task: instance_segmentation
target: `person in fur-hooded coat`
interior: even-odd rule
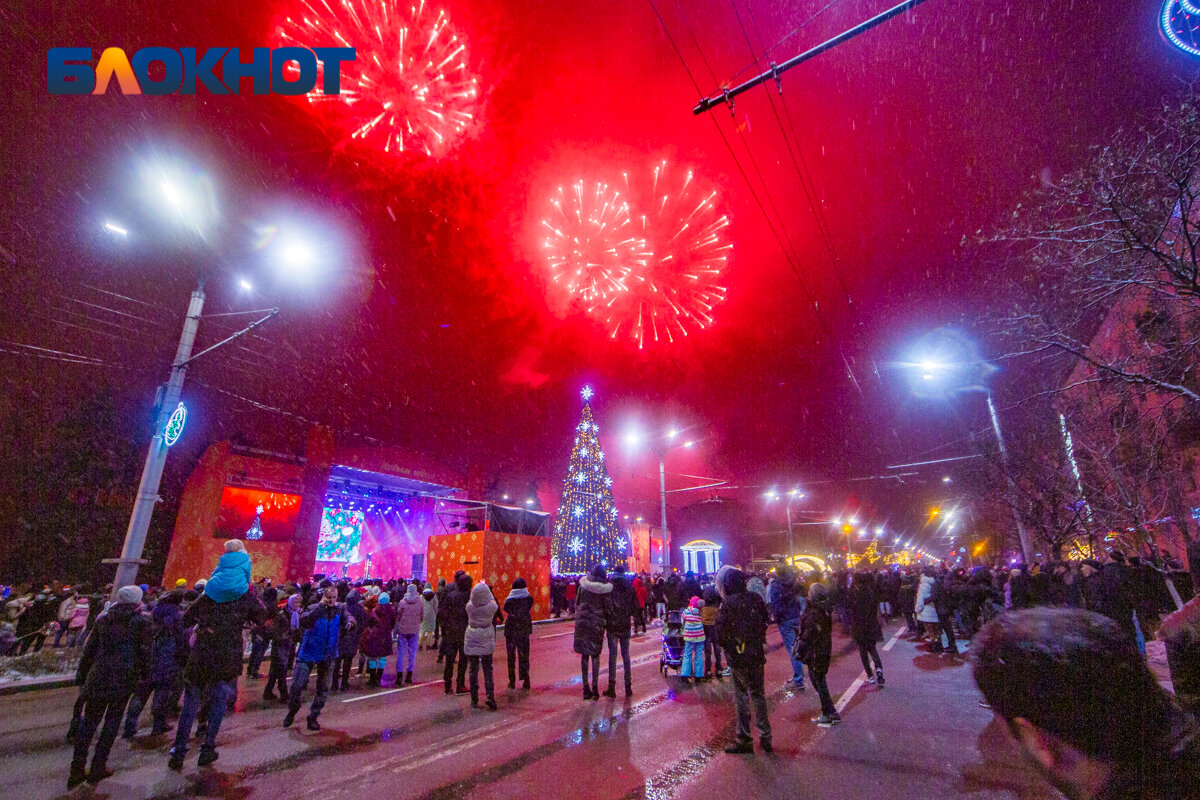
[[[609,618],[612,614],[611,603],[612,584],[606,580],[606,571],[602,565],[595,565],[589,575],[581,577],[577,596],[574,638],[574,651],[580,655],[585,700],[599,700],[598,680],[599,662]],[[591,679],[589,684],[588,673],[589,659],[591,666]]]

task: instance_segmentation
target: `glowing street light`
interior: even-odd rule
[[[106,230],[122,237],[128,237],[128,230],[112,222],[105,222],[104,227]]]
[[[663,541],[662,550],[662,563],[664,572],[669,572],[670,566],[670,541],[667,520],[665,470],[665,458],[668,451],[676,445],[675,440],[679,433],[678,429],[672,427],[659,438],[648,437],[635,430],[628,431],[625,437],[627,444],[635,447],[645,444],[659,457],[661,527]],[[689,441],[683,446],[691,447],[693,442]]]

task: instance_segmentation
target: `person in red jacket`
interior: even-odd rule
[[[570,581],[567,586],[565,596],[567,603],[567,608],[569,616],[574,617],[576,610],[576,604],[578,589],[577,581]]]
[[[643,635],[646,631],[645,614],[646,605],[649,599],[649,594],[640,576],[634,578],[632,584],[636,599],[636,603],[633,610],[634,636],[640,631]]]

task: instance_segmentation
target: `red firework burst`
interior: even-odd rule
[[[579,180],[568,188],[559,187],[550,200],[551,212],[541,223],[546,235],[544,246],[552,281],[591,315],[615,296],[628,291],[627,281],[633,271],[645,266],[644,242],[635,235],[628,202],[617,190],[605,183],[589,183]]]
[[[717,282],[727,265],[733,247],[724,237],[730,221],[717,207],[717,191],[699,189],[691,169],[677,176],[671,173],[665,160],[653,168],[640,208],[644,211],[636,221],[649,258],[644,268],[636,272],[629,280],[630,290],[610,305],[606,321],[612,338],[631,337],[642,349],[650,342],[673,342],[677,336],[687,336],[690,329],[703,330],[715,323],[712,313],[715,305],[725,300],[727,288]]]
[[[675,175],[664,160],[638,182],[624,175],[624,194],[603,183],[587,184],[580,180],[568,192],[560,188],[551,201],[552,213],[542,224],[549,234],[544,245],[552,279],[592,317],[603,323],[611,338],[635,341],[640,349],[655,343],[670,343],[694,330],[702,330],[714,324],[713,308],[725,299],[727,289],[717,282],[728,264],[732,246],[725,238],[730,219],[718,209],[716,191],[700,189],[691,170]]]
[[[422,152],[429,156],[443,154],[474,120],[479,98],[478,81],[467,69],[465,42],[456,34],[445,11],[420,0],[415,5],[401,6],[394,0],[299,0],[299,15],[285,17],[278,34],[286,44],[306,47],[335,43],[356,48],[356,61],[342,64],[342,94],[330,97],[315,91],[308,95],[310,102],[334,103],[340,120],[351,138],[380,145],[384,152]],[[324,76],[319,74],[317,85],[321,85]]]

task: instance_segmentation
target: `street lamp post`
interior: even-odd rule
[[[1016,504],[1018,496],[1018,489],[1009,469],[1010,464],[997,410],[991,394],[990,387],[976,383],[960,382],[961,384],[941,389],[953,388],[958,391],[982,390],[984,392],[992,431],[997,443],[1003,473],[1012,495],[1011,511],[1023,554],[1026,563],[1033,563],[1034,551],[1029,534],[1022,520]],[[957,372],[961,379],[962,371],[986,362],[970,363],[950,363],[934,357],[909,365],[919,373],[923,383],[931,383],[936,385],[943,380],[946,373]]]
[[[644,443],[659,457],[660,505],[662,540],[662,555],[661,562],[664,572],[670,572],[670,538],[667,520],[667,493],[665,477],[665,458],[667,453],[674,445],[679,432],[675,429],[671,429],[660,439],[646,439],[636,432],[626,434],[626,441],[633,446]],[[689,440],[681,444],[688,449],[695,443]]]
[[[151,440],[120,557],[116,559],[106,559],[104,563],[116,563],[117,567],[113,585],[113,600],[121,587],[135,583],[139,566],[147,562],[141,557],[155,505],[159,500],[159,490],[168,448],[165,438],[165,429],[179,402],[184,379],[195,341],[205,300],[202,281],[192,293],[169,379],[161,395],[154,434]]]
[[[669,572],[670,566],[670,547],[667,523],[667,517],[665,473],[665,458],[666,448],[658,452],[660,463],[660,486],[661,527],[663,538],[662,552],[663,572]]]

